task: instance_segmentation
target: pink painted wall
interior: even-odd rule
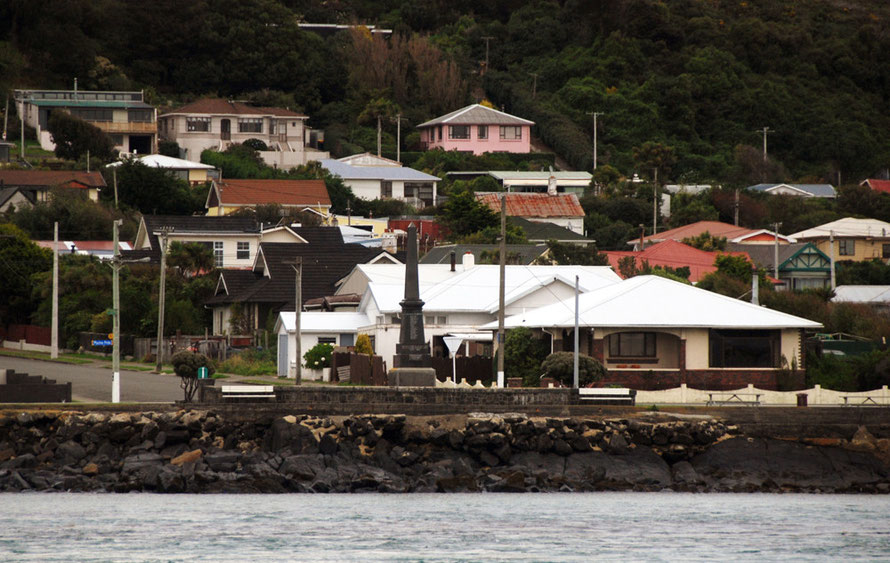
[[[421,141],[427,150],[438,148],[445,150],[454,150],[472,152],[477,155],[487,152],[497,152],[526,153],[530,152],[530,126],[526,125],[518,126],[521,130],[521,139],[500,139],[500,125],[488,125],[488,139],[478,139],[478,125],[470,125],[470,139],[450,139],[450,125],[444,124],[421,128]],[[438,127],[441,127],[443,139],[438,138]]]

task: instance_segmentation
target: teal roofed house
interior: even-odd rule
[[[808,197],[826,198],[835,199],[837,195],[835,188],[829,184],[798,184],[776,183],[770,184],[764,183],[747,187],[748,190],[762,192],[774,195],[787,195],[799,197]]]
[[[142,91],[81,91],[76,90],[15,90],[14,96],[18,114],[24,117],[25,123],[36,130],[37,137],[43,150],[54,150],[55,146],[47,129],[50,115],[56,111],[62,111],[83,119],[108,134],[118,151],[125,153],[148,154],[157,152],[157,113],[155,108],[145,102]]]
[[[811,243],[778,244],[778,278],[783,284],[783,289],[795,290],[830,287],[830,258]],[[756,245],[728,243],[727,250],[747,253],[756,265],[765,269],[769,275],[774,277],[776,253],[776,246],[761,243]]]

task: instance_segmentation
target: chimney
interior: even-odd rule
[[[758,272],[756,267],[752,269],[752,288],[751,303],[759,306],[759,277]]]
[[[454,272],[456,271],[456,252],[451,250],[450,255],[450,259],[451,271]]]
[[[551,196],[557,195],[557,186],[556,179],[555,175],[553,171],[553,167],[551,165],[550,170],[550,175],[548,179],[548,188],[547,193]]]
[[[462,262],[463,268],[465,271],[470,269],[474,267],[475,262],[475,258],[472,252],[468,252],[463,253]]]

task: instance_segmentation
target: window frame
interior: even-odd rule
[[[238,118],[237,122],[238,126],[238,133],[263,133],[263,126],[264,118]]]
[[[515,141],[522,140],[522,126],[507,126],[501,125],[499,131],[499,135],[501,140],[511,141]],[[507,136],[508,130],[512,130],[514,136]]]
[[[855,255],[855,239],[838,239],[838,248],[840,256],[851,256]]]
[[[657,333],[653,332],[635,331],[614,333],[609,335],[609,356],[610,360],[625,358],[657,358]],[[639,343],[632,341],[640,338],[642,336],[642,348],[637,348]]]
[[[488,125],[477,125],[477,140],[488,140]]]
[[[186,128],[187,132],[211,132],[212,126],[212,121],[210,117],[186,117]]]
[[[382,180],[381,183],[381,198],[392,198],[392,181],[388,181]]]
[[[224,268],[224,241],[213,241],[213,251],[215,260],[215,264],[217,268]]]
[[[236,248],[236,258],[239,260],[249,260],[250,256],[250,241],[237,241]]]
[[[471,134],[469,125],[449,125],[449,129],[448,132],[450,140],[469,140]]]
[[[710,368],[723,369],[776,369],[780,367],[781,345],[781,330],[710,329],[708,336],[709,360],[708,364]],[[760,350],[760,356],[754,361],[745,361],[744,354],[750,355],[754,347],[759,346],[763,348],[764,344],[769,350]]]

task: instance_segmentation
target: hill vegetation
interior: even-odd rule
[[[890,124],[890,7],[880,1],[698,0],[430,1],[225,0],[130,2],[119,0],[10,0],[0,5],[0,95],[15,87],[70,88],[75,77],[87,89],[145,89],[153,103],[171,105],[209,94],[301,109],[328,132],[328,149],[345,152],[374,147],[376,115],[385,116],[384,149],[394,149],[397,113],[410,125],[487,96],[495,105],[537,122],[535,133],[576,169],[592,167],[592,112],[599,112],[599,164],[610,164],[622,174],[648,176],[657,165],[662,180],[745,184],[758,181],[861,179],[889,166],[890,154],[886,133]],[[394,31],[388,38],[362,30],[320,35],[298,27],[300,21],[323,23],[366,23]],[[654,150],[639,150],[648,142],[650,149],[669,149],[673,163],[653,162]],[[767,162],[761,156],[762,127],[769,127]],[[405,150],[417,144],[417,135],[402,134]]]

